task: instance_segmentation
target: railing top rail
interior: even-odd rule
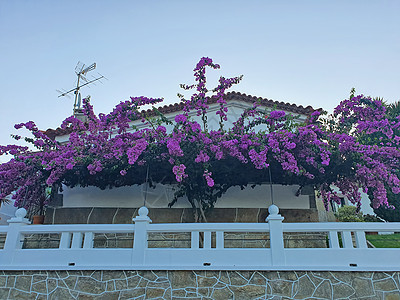
[[[364,231],[400,231],[400,222],[381,223],[379,222],[328,222],[324,223],[320,222],[314,223],[283,223],[283,232],[307,232],[330,231],[338,231],[342,230],[349,231],[359,230]]]
[[[165,223],[163,224],[149,224],[148,229],[149,232],[181,232],[204,231],[246,232],[269,232],[269,223]],[[366,231],[377,231],[382,232],[387,231],[396,232],[400,232],[400,223],[396,222],[390,223],[380,223],[374,222],[370,223],[364,222],[330,222],[326,223],[283,223],[283,232],[309,232],[332,231],[353,231],[357,230]],[[132,232],[135,228],[135,224],[56,224],[52,225],[44,225],[24,226],[20,229],[22,233],[45,233],[68,232],[83,232],[88,231],[98,233],[119,233]],[[0,233],[4,233],[8,232],[9,225],[0,226]]]
[[[180,232],[203,231],[215,231],[238,232],[264,232],[269,231],[269,225],[266,223],[174,223],[170,224],[150,224],[148,228],[149,232]]]
[[[21,233],[49,233],[72,232],[82,232],[105,233],[122,233],[133,232],[135,228],[135,224],[62,224],[56,225],[43,225],[25,226],[20,229]]]

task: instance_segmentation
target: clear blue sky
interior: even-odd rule
[[[95,75],[99,72],[107,77],[108,81],[82,90],[82,96],[91,95],[96,112],[109,112],[118,102],[134,96],[164,97],[168,103],[177,101],[176,93],[180,92],[179,83],[192,83],[192,68],[202,56],[209,56],[223,67],[211,77],[244,75],[242,83],[234,87],[236,91],[305,106],[321,107],[329,111],[348,95],[351,88],[355,87],[359,93],[382,97],[389,102],[400,100],[400,1],[160,1],[42,1],[0,0],[0,145],[14,142],[9,137],[15,123],[33,120],[43,129],[56,128],[72,111],[73,99],[59,98],[56,89],[69,89],[74,87],[76,76],[73,69],[79,60],[87,64],[97,62],[97,69],[88,75]]]

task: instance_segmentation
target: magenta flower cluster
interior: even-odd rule
[[[205,170],[203,176],[205,177],[207,185],[210,187],[213,187],[214,185],[214,181],[211,176],[212,176],[212,173],[207,170]]]
[[[264,178],[269,168],[276,183],[287,184],[311,185],[320,192],[327,206],[330,201],[338,202],[343,195],[357,205],[361,200],[360,189],[373,195],[372,203],[374,207],[387,206],[386,188],[390,188],[395,193],[400,193],[400,181],[396,174],[400,166],[399,137],[394,134],[400,127],[400,122],[389,122],[385,116],[385,108],[382,102],[361,95],[341,102],[332,115],[321,122],[320,110],[312,113],[304,125],[283,111],[276,110],[270,111],[262,110],[258,103],[246,110],[229,130],[224,127],[228,111],[225,94],[226,90],[240,81],[242,77],[220,78],[218,86],[211,91],[215,94],[207,96],[205,69],[220,69],[210,58],[202,58],[194,69],[195,85],[181,85],[186,90],[195,89],[194,95],[188,100],[183,99],[184,112],[175,116],[171,130],[171,122],[163,116],[157,118],[149,117],[141,111],[141,106],[159,103],[162,99],[134,97],[117,105],[111,113],[96,116],[88,99],[84,100],[83,105],[86,122],[70,116],[60,126],[69,131],[69,140],[64,143],[55,142],[38,129],[33,121],[15,125],[17,129],[24,127],[32,132],[33,138],[25,139],[40,151],[33,151],[25,147],[12,145],[0,146],[0,154],[12,154],[14,158],[0,166],[0,198],[12,193],[17,205],[28,207],[36,204],[42,198],[45,187],[64,184],[97,185],[103,180],[108,180],[105,185],[110,187],[128,184],[142,184],[146,177],[142,171],[147,168],[156,173],[170,174],[180,190],[176,197],[186,195],[193,205],[204,207],[213,206],[215,202],[230,186],[254,183],[255,178]],[[211,96],[216,98],[218,108],[216,113],[220,118],[220,129],[209,130],[206,122]],[[227,167],[237,168],[238,174],[248,172],[250,176],[243,176],[247,182],[236,181],[235,176],[227,177]],[[195,121],[190,115],[191,110],[201,117],[201,123]],[[146,126],[142,130],[135,127],[142,121]],[[22,137],[14,135],[17,140]]]
[[[177,182],[182,182],[183,179],[188,177],[187,173],[186,175],[185,172],[186,166],[182,164],[178,165],[175,165],[172,169],[172,170],[176,177]]]

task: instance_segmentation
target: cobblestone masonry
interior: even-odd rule
[[[0,271],[0,299],[170,299],[237,299],[241,300],[250,299],[389,299],[400,299],[400,272],[310,272],[242,271],[238,272],[234,271]]]

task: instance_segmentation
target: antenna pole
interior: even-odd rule
[[[80,81],[81,72],[80,72],[76,75],[78,76],[77,85],[77,86],[74,93],[75,93],[75,98],[73,110],[73,116],[75,116],[76,112],[77,101],[80,87],[79,85]]]
[[[74,88],[68,91],[63,93],[58,96],[59,97],[65,96],[72,92],[76,93],[75,94],[75,99],[73,109],[73,116],[76,116],[77,111],[80,107],[81,105],[80,94],[79,92],[81,87],[88,85],[94,82],[104,78],[106,79],[103,75],[99,74],[100,76],[88,82],[86,78],[82,76],[85,75],[90,71],[94,70],[96,67],[96,62],[91,65],[85,68],[85,65],[78,62],[78,64],[75,70],[75,72],[78,78],[77,81],[76,88]],[[80,82],[81,76],[86,82],[87,83],[80,85]]]

